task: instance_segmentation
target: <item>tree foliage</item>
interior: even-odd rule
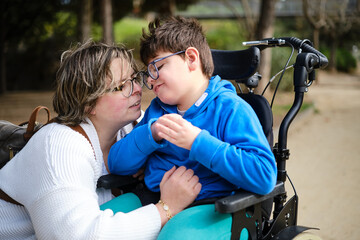
[[[22,74],[27,65],[34,63],[35,57],[44,58],[46,59],[46,55],[35,56],[37,55],[28,53],[34,50],[38,50],[39,43],[49,38],[49,32],[52,24],[58,17],[56,13],[61,9],[61,1],[48,1],[44,0],[32,1],[10,0],[4,0],[0,2],[1,10],[1,28],[0,51],[0,66],[1,78],[0,93],[4,92],[8,89],[12,89],[14,85],[17,85],[17,76]],[[33,55],[34,59],[30,59]]]

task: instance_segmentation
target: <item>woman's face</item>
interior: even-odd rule
[[[91,113],[93,117],[95,117],[97,121],[100,121],[102,126],[109,127],[113,127],[117,130],[139,118],[141,114],[141,103],[142,89],[134,80],[133,85],[133,92],[130,97],[126,97],[119,91],[109,92],[100,97],[97,101],[95,107]],[[134,73],[133,69],[127,70],[131,66],[127,63],[123,64],[120,58],[115,58],[117,59],[112,60],[110,67],[116,86],[120,85],[124,81],[131,78]],[[122,67],[125,67],[124,72]]]

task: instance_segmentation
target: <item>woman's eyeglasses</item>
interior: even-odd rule
[[[133,78],[125,80],[118,86],[113,89],[112,92],[118,91],[122,93],[123,96],[128,98],[129,97],[133,94],[134,84],[134,82],[140,86],[141,88],[143,85],[144,81],[143,72],[138,72]]]
[[[152,84],[148,81],[149,76],[150,77],[154,80],[157,80],[159,77],[159,70],[156,65],[156,63],[160,61],[170,57],[176,55],[180,54],[185,53],[185,49],[184,51],[180,51],[169,55],[155,60],[149,63],[147,67],[147,71],[139,72],[142,78],[143,82],[147,88],[151,90],[153,88]]]

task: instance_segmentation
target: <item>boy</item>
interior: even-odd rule
[[[195,174],[199,177],[202,188],[197,200],[207,198],[229,195],[235,190],[240,188],[260,194],[268,194],[273,188],[276,181],[276,167],[274,157],[256,115],[250,106],[236,94],[236,90],[230,82],[223,80],[218,76],[211,77],[214,69],[211,52],[200,24],[195,19],[186,19],[179,17],[171,17],[163,22],[158,19],[149,24],[149,33],[143,32],[140,52],[143,63],[148,67],[144,81],[147,87],[153,90],[157,97],[152,101],[143,118],[133,131],[122,140],[113,145],[110,151],[108,162],[110,172],[115,174],[126,175],[134,174],[141,168],[145,166],[145,184],[150,191],[143,191],[138,195],[142,201],[149,197],[148,193],[159,192],[159,185],[163,174],[174,166],[185,166],[194,170]],[[155,197],[151,202],[157,201]]]

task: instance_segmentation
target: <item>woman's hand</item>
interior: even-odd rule
[[[201,189],[201,185],[198,178],[191,169],[187,169],[182,166],[177,169],[174,167],[165,173],[162,180],[160,184],[161,200],[164,203],[169,207],[169,213],[173,216],[181,211],[193,202],[199,193]],[[155,206],[157,206],[161,215],[162,223],[163,226],[168,220],[167,213],[163,206],[159,203]]]

